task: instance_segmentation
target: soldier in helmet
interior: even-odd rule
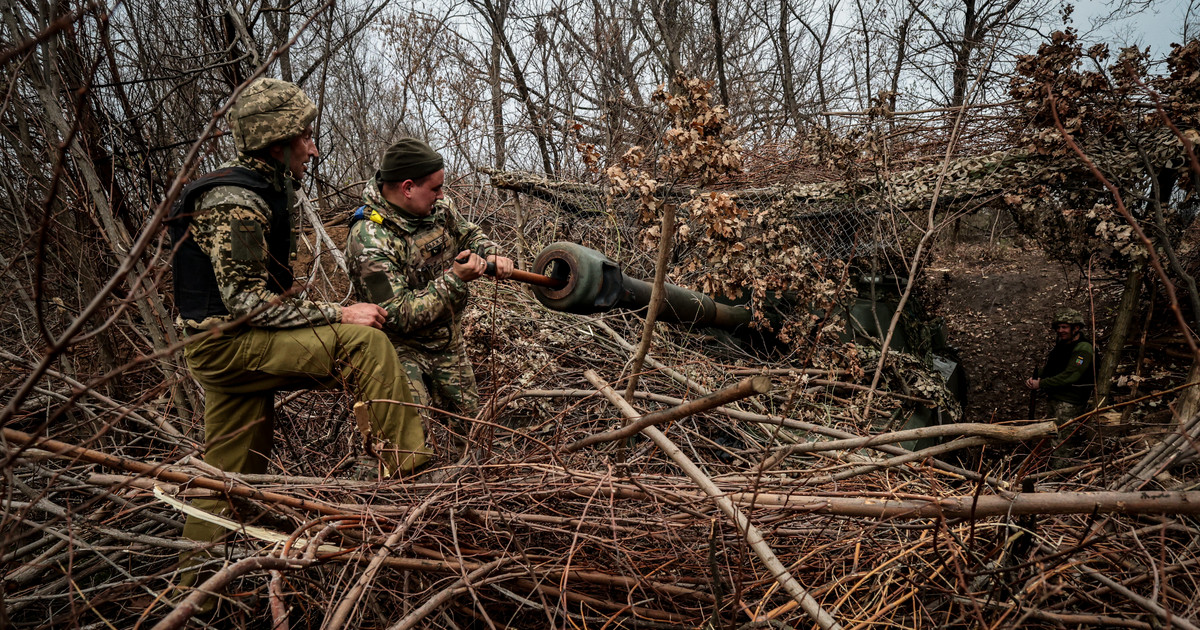
[[[272,446],[274,395],[277,390],[346,387],[368,410],[369,420],[359,426],[377,454],[386,475],[412,472],[430,459],[422,425],[414,409],[394,401],[412,401],[406,375],[382,330],[386,312],[375,304],[360,303],[347,306],[305,299],[293,291],[292,261],[296,250],[295,222],[292,218],[295,186],[303,179],[309,160],[317,156],[311,126],[317,106],[297,86],[280,80],[260,79],[247,87],[232,105],[228,117],[238,157],[190,183],[181,194],[167,222],[176,248],[173,263],[175,299],[184,331],[191,337],[217,327],[222,332],[188,343],[183,352],[190,371],[205,390],[205,462],[220,469],[240,473],[265,473]],[[198,541],[214,541],[224,535],[225,529],[189,515],[183,536]],[[194,507],[224,514],[237,508],[221,499],[194,500]]]
[[[498,254],[498,248],[479,227],[463,218],[443,195],[443,157],[421,140],[406,137],[385,150],[379,169],[363,190],[364,205],[353,213],[346,247],[353,285],[359,297],[381,306],[387,311],[385,327],[407,371],[419,402],[463,415],[474,415],[479,402],[472,366],[466,353],[460,322],[468,297],[468,283],[480,277],[491,262],[499,279],[511,276],[513,261]]]
[[[1094,353],[1092,344],[1082,337],[1082,331],[1085,324],[1082,314],[1077,310],[1066,308],[1057,312],[1052,321],[1052,328],[1056,337],[1056,342],[1048,357],[1039,377],[1027,379],[1026,386],[1045,394],[1055,414],[1055,420],[1060,426],[1084,413],[1094,385],[1093,357]],[[1091,432],[1086,424],[1075,430],[1070,438],[1055,450],[1056,459],[1060,459],[1065,455],[1075,455],[1090,442]]]

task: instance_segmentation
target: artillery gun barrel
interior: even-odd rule
[[[652,283],[628,276],[612,261],[599,252],[575,243],[556,242],[543,249],[534,263],[533,273],[558,281],[560,286],[541,285],[533,291],[540,302],[551,309],[582,314],[598,313],[617,308],[639,309],[649,306],[652,290]],[[728,328],[735,328],[749,322],[752,314],[748,307],[719,304],[709,296],[671,284],[665,284],[663,306],[657,318],[666,322]]]

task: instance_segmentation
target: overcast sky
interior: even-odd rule
[[[1076,8],[1073,16],[1073,25],[1084,36],[1087,42],[1108,42],[1114,56],[1120,47],[1135,44],[1141,47],[1150,46],[1153,58],[1164,58],[1170,51],[1170,43],[1181,42],[1185,18],[1190,0],[1157,0],[1144,10],[1121,18],[1091,33],[1091,20],[1109,15],[1112,11],[1112,3],[1101,0],[1080,0],[1074,3]]]

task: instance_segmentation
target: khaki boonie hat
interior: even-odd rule
[[[317,111],[315,104],[300,88],[290,82],[269,78],[257,80],[242,91],[228,113],[228,121],[238,152],[247,152],[260,150],[280,141],[289,140],[303,133],[316,117]]]

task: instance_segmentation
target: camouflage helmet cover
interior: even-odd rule
[[[316,117],[317,111],[315,104],[300,88],[289,82],[271,78],[263,78],[257,80],[242,91],[228,112],[228,119],[238,153],[261,150],[277,142],[291,139],[303,133]]]
[[[1051,325],[1056,326],[1063,323],[1067,324],[1085,326],[1085,321],[1081,313],[1074,309],[1068,308],[1064,308],[1057,311],[1052,320]]]

